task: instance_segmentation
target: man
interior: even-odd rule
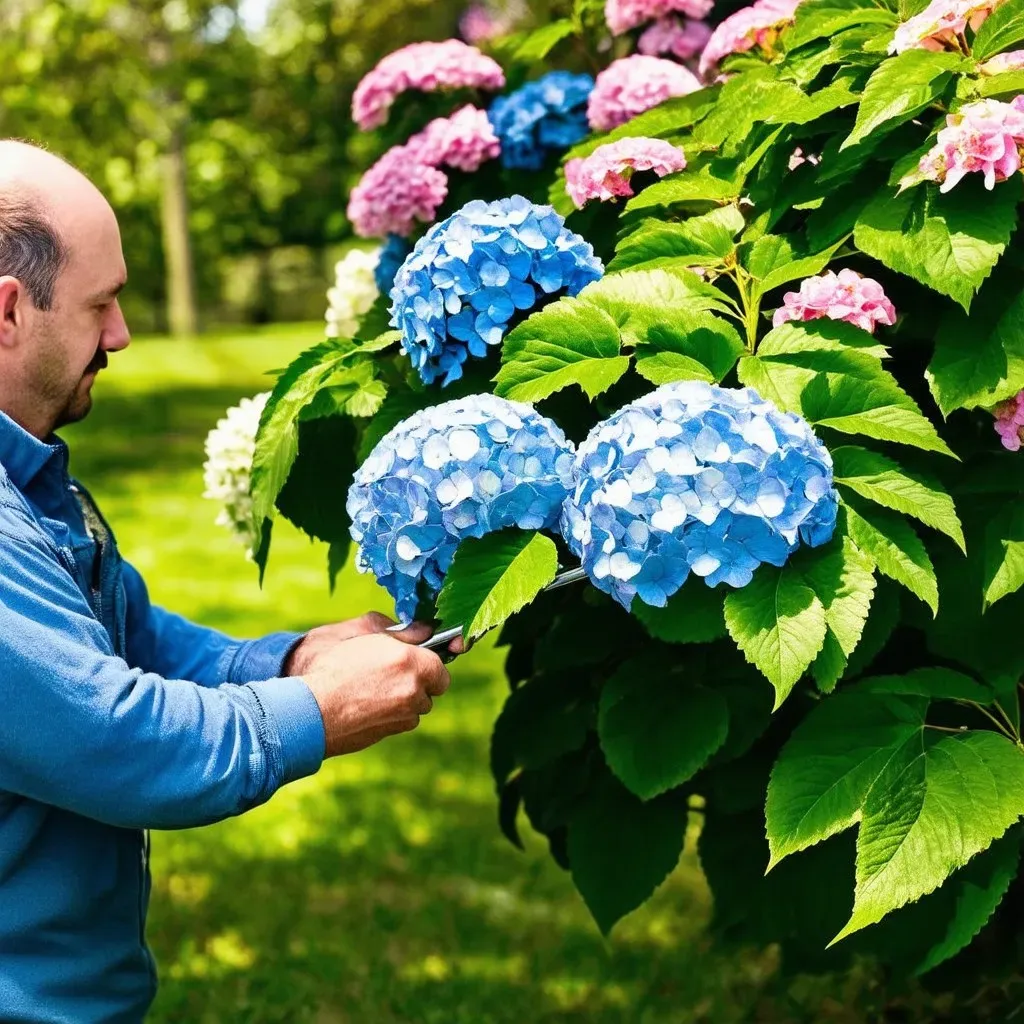
[[[95,378],[130,340],[117,298],[127,279],[117,222],[107,202],[81,174],[54,156],[22,143],[0,140],[0,1021],[125,1024],[142,1020],[156,990],[155,970],[143,936],[150,883],[147,828],[186,828],[223,819],[264,802],[282,785],[318,770],[323,758],[364,748],[387,736],[412,729],[450,682],[439,657],[415,645],[430,635],[421,624],[389,634],[390,620],[378,615],[315,629],[304,637],[283,633],[241,643],[152,606],[141,576],[120,558],[109,528],[85,491],[68,477],[66,449],[52,431],[88,415]]]

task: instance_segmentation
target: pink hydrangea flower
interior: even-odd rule
[[[383,237],[391,233],[405,237],[411,234],[417,221],[428,223],[434,220],[437,209],[446,198],[448,190],[448,179],[444,172],[421,161],[416,151],[405,146],[396,146],[387,151],[364,175],[350,195],[347,214],[357,235],[364,237]]]
[[[801,0],[757,0],[754,4],[737,12],[725,19],[717,26],[701,56],[699,68],[701,75],[708,76],[726,56],[735,53],[742,53],[758,47],[765,51],[770,51],[781,30],[792,21]]]
[[[1014,397],[995,406],[994,412],[996,417],[995,428],[1002,440],[1003,446],[1010,451],[1015,452],[1020,451],[1024,442],[1024,389]]]
[[[591,127],[597,130],[610,130],[671,97],[685,95],[702,88],[700,81],[687,69],[671,61],[644,55],[633,55],[614,62],[597,76],[594,89],[589,97],[587,114]]]
[[[669,54],[681,60],[689,60],[699,55],[707,44],[712,34],[710,26],[701,21],[685,21],[672,17],[667,17],[658,20],[647,28],[638,39],[637,48],[641,54],[656,56],[663,54]]]
[[[978,69],[981,74],[991,76],[1008,72],[1024,70],[1024,50],[1017,50],[996,55],[980,65]]]
[[[654,171],[658,177],[684,169],[687,161],[682,150],[663,140],[640,137],[630,137],[599,146],[589,156],[568,161],[565,168],[567,192],[579,209],[594,198],[602,201],[634,195],[629,180],[634,171]]]
[[[816,154],[805,154],[801,146],[797,146],[793,151],[788,162],[788,170],[792,171],[803,164],[808,163],[816,167],[820,162],[820,156]]]
[[[352,96],[352,117],[362,129],[370,129],[385,123],[391,106],[397,96],[411,88],[428,92],[444,89],[473,88],[493,90],[503,87],[505,83],[504,73],[498,64],[475,48],[453,38],[443,42],[426,42],[410,44],[386,56],[361,81]]]
[[[476,171],[484,161],[496,158],[500,152],[500,143],[487,116],[486,112],[471,105],[467,105],[449,117],[435,119],[407,142],[406,148],[416,154],[419,161],[433,167],[449,166],[468,172]]]
[[[703,18],[713,8],[713,0],[605,0],[605,18],[612,35],[620,35],[642,24],[662,18],[672,13],[678,13],[694,19]]]
[[[938,51],[948,48],[960,49],[964,34],[968,26],[975,32],[1001,0],[933,0],[923,11],[899,25],[888,48],[889,53],[902,53],[909,49],[920,48]]]
[[[1020,148],[1024,142],[1024,96],[1018,96],[1010,103],[987,99],[966,105],[956,113],[947,116],[946,125],[937,135],[935,146],[920,160],[917,175],[908,175],[902,183],[909,184],[922,179],[940,182],[940,192],[949,192],[967,173],[983,173],[986,188],[991,190],[997,181],[1006,180],[1021,168]]]
[[[775,312],[772,325],[777,327],[788,321],[807,321],[824,317],[851,323],[872,334],[876,324],[891,325],[895,323],[896,311],[877,281],[862,276],[852,270],[844,268],[837,273],[831,271],[802,281],[799,292],[787,292],[784,297],[784,305]]]
[[[464,11],[459,20],[459,31],[465,41],[474,46],[510,32],[512,22],[506,17],[502,16],[483,4],[479,3],[473,3]]]

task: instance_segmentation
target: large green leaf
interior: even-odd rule
[[[553,541],[541,534],[512,530],[503,530],[477,538],[468,538],[459,545],[438,598],[438,615],[447,628],[462,624],[464,637],[468,640],[481,635],[530,603],[557,574],[558,562],[557,550]]]
[[[666,325],[655,325],[648,330],[644,343],[636,347],[636,369],[646,379],[657,385],[679,380],[697,379],[718,383],[729,373],[744,350],[743,342],[735,328],[725,320],[708,312],[677,310],[672,312]]]
[[[725,622],[730,635],[749,662],[757,667],[776,688],[775,708],[780,705],[817,656],[825,641],[827,626],[824,606],[815,592],[790,565],[780,569],[763,564],[748,585],[729,594],[725,601]]]
[[[625,211],[630,212],[687,202],[708,201],[723,203],[737,200],[742,190],[742,184],[732,179],[718,177],[706,169],[692,171],[687,170],[668,176],[646,188],[627,202]]]
[[[543,60],[560,41],[574,33],[574,25],[572,19],[564,18],[550,22],[533,31],[524,39],[515,52],[514,59],[526,63],[530,63]]]
[[[928,701],[923,698],[872,695],[857,688],[825,698],[794,732],[782,750],[771,774],[766,803],[766,829],[770,845],[770,868],[785,857],[834,835],[857,822],[866,796],[883,769],[910,740],[921,733]]]
[[[783,236],[769,235],[760,236],[752,245],[745,261],[746,270],[756,279],[755,291],[758,295],[789,282],[818,274],[826,267],[841,243],[837,243],[822,252],[808,254],[794,247],[790,239]]]
[[[645,802],[636,797],[612,777],[590,790],[587,801],[571,815],[568,830],[568,856],[574,882],[602,932],[606,935],[618,920],[645,902],[676,866],[682,850],[687,818],[685,802],[670,794]]]
[[[880,571],[905,587],[922,600],[937,615],[939,604],[939,592],[934,568],[925,546],[911,525],[901,517],[875,505],[848,495],[844,502],[847,533],[858,547],[874,561]]]
[[[984,595],[986,605],[991,605],[1024,586],[1024,504],[1017,502],[1000,509],[987,525],[985,538]]]
[[[1008,738],[992,732],[968,732],[933,740],[922,733],[888,763],[864,801],[857,845],[857,881],[852,916],[833,942],[882,919],[888,913],[936,889],[952,873],[1003,835],[1024,813],[1024,753]]]
[[[914,278],[928,287],[953,298],[967,311],[970,307],[973,296],[1003,253],[1016,223],[1020,184],[1016,179],[1001,183],[991,192],[985,192],[979,182],[967,178],[946,195],[941,195],[931,186],[921,187],[896,195],[886,188],[876,195],[856,220],[854,237],[857,247],[890,268]]]
[[[982,704],[991,704],[996,698],[995,690],[988,686],[952,669],[941,667],[925,667],[912,670],[902,675],[876,676],[858,683],[858,693],[882,694],[962,701],[970,701]]]
[[[1016,267],[1003,273],[1000,267],[982,290],[982,300],[971,317],[959,311],[943,317],[936,337],[933,357],[926,373],[933,396],[945,416],[960,408],[990,407],[1024,389],[1024,293],[1017,288],[1019,273]]]
[[[843,446],[832,451],[836,481],[842,491],[847,489],[884,507],[912,516],[953,539],[961,549],[965,549],[963,530],[952,499],[938,484],[905,469],[898,462],[880,454],[854,446]]]
[[[721,588],[710,588],[697,578],[693,578],[675,594],[670,597],[665,608],[656,608],[641,601],[634,601],[632,613],[654,638],[672,643],[705,643],[726,636],[726,629],[724,619],[724,594]]]
[[[952,73],[966,63],[960,54],[919,49],[911,49],[884,61],[871,75],[865,87],[854,127],[839,149],[844,150],[863,141],[877,131],[892,128],[912,118],[934,102],[944,91],[952,79]]]
[[[679,785],[692,777],[725,742],[729,726],[729,713],[725,698],[715,689],[693,681],[686,674],[665,672],[641,655],[624,663],[604,686],[599,704],[598,735],[609,767],[629,790],[645,801]]]
[[[857,378],[847,374],[818,373],[801,392],[801,410],[810,423],[844,433],[864,435],[878,440],[896,442],[956,457],[939,436],[934,426],[921,412],[914,401],[902,390],[891,376],[879,366],[876,374],[870,379]]]
[[[503,346],[501,367],[495,379],[497,395],[515,400],[535,403],[572,384],[576,384],[592,399],[615,383],[628,368],[629,358],[619,353],[621,347],[619,329],[610,315],[583,299],[563,298],[528,318],[508,335]]]
[[[702,215],[692,217],[682,222],[667,222],[657,218],[645,218],[637,229],[624,237],[616,246],[616,255],[608,267],[609,273],[642,267],[649,269],[668,264],[693,266],[698,265],[718,266],[735,250],[735,238],[745,225],[744,216],[734,204],[729,204]]]
[[[800,46],[819,38],[829,38],[849,27],[864,24],[891,25],[894,29],[898,19],[891,10],[877,5],[869,0],[857,0],[851,3],[840,0],[805,0],[796,10],[794,26],[785,33],[783,40],[790,55]]]
[[[995,8],[978,29],[972,45],[972,54],[979,61],[1010,48],[1024,39],[1024,0],[1007,0]]]

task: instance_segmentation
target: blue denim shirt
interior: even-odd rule
[[[58,440],[41,443],[0,412],[0,1021],[125,1024],[142,1020],[156,992],[156,972],[143,935],[150,888],[147,830],[193,827],[235,815],[265,801],[284,783],[317,771],[324,754],[323,724],[315,699],[302,679],[277,677],[297,635],[283,632],[256,641],[239,641],[193,624],[151,604],[141,575],[121,559],[109,530],[85,492],[68,477],[66,447]]]

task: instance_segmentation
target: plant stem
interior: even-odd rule
[[[744,315],[743,320],[746,332],[746,343],[748,351],[753,354],[756,348],[757,334],[757,324],[759,312],[759,300],[754,298],[747,287],[747,276],[742,267],[736,266],[734,278],[740,298]]]

